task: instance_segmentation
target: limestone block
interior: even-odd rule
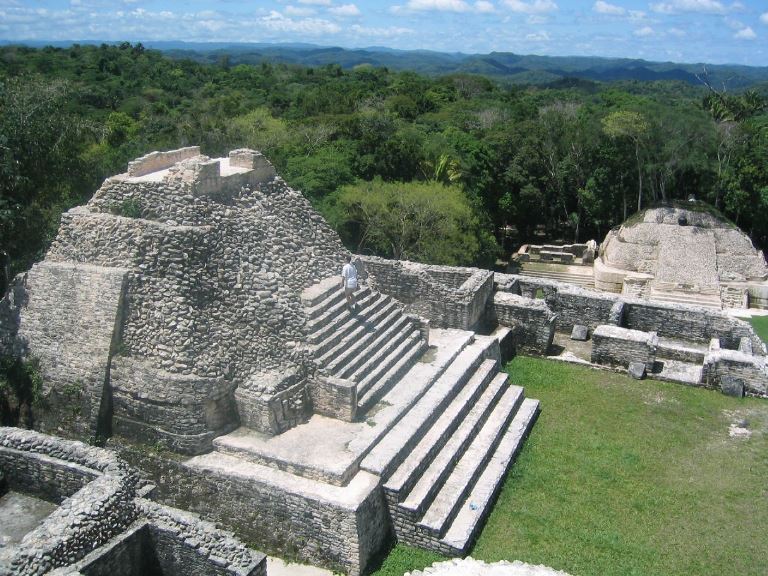
[[[752,355],[753,351],[751,339],[746,337],[742,337],[739,341],[739,345],[738,350],[741,352]]]
[[[646,373],[646,364],[643,362],[630,362],[628,369],[628,374],[634,379],[639,380],[644,378]]]
[[[355,420],[358,402],[357,397],[357,383],[351,380],[326,376],[320,376],[310,381],[308,385],[314,413],[320,414],[351,423]]]
[[[624,314],[624,301],[616,301],[612,306],[609,314],[608,323],[617,326],[622,326]]]
[[[735,397],[743,397],[745,388],[744,383],[742,380],[734,376],[728,375],[724,375],[720,377],[720,388],[723,394]]]
[[[574,325],[570,337],[572,340],[585,341],[588,339],[588,327],[581,325]]]

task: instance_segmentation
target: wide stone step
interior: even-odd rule
[[[414,330],[411,335],[389,354],[374,373],[360,382],[358,388],[358,412],[363,415],[390,390],[411,367],[417,362],[419,358],[427,349],[428,345],[421,335],[420,330]]]
[[[594,287],[594,279],[592,275],[582,275],[563,272],[555,272],[532,270],[520,269],[520,275],[524,276],[547,279],[573,284],[585,287]]]
[[[477,337],[476,341],[465,347],[452,361],[442,374],[408,411],[371,450],[361,463],[361,467],[386,479],[398,467],[409,452],[437,419],[446,407],[465,385],[479,365],[488,357],[498,358],[498,344],[493,338]]]
[[[336,377],[348,378],[354,381],[358,381],[373,370],[386,356],[413,332],[414,327],[411,319],[403,315],[401,311],[397,310],[390,315],[394,318],[387,318],[386,326],[381,326],[381,330],[373,334],[374,338],[366,341],[362,352],[349,356],[344,364],[334,368]]]
[[[440,543],[440,549],[444,554],[462,556],[467,553],[474,540],[491,510],[508,471],[520,450],[539,413],[539,400],[524,399],[492,457],[482,472],[474,486],[462,503],[457,514]]]
[[[300,300],[309,318],[315,318],[333,302],[336,297],[343,294],[340,285],[340,276],[333,276],[324,279],[317,283],[304,289],[300,295]]]
[[[374,333],[385,320],[398,311],[397,303],[387,296],[383,296],[371,303],[367,308],[352,315],[345,324],[339,326],[336,332],[329,334],[327,339],[317,345],[315,354],[321,367],[326,367],[337,358],[349,351],[350,347],[355,347],[365,336]],[[381,325],[384,330],[386,325]]]
[[[694,294],[673,293],[663,292],[652,290],[650,299],[655,301],[701,307],[713,309],[721,309],[722,305],[720,298],[717,296]]]
[[[328,294],[328,298],[324,301],[311,308],[305,308],[305,315],[309,318],[308,326],[311,332],[328,322],[346,308],[346,299],[342,290],[337,286],[333,291]],[[372,292],[369,287],[363,285],[355,294],[357,300],[364,298]]]
[[[435,496],[418,525],[419,530],[437,538],[442,537],[459,511],[460,506],[493,455],[510,421],[516,413],[522,399],[523,389],[517,386],[510,386],[493,410],[480,431],[474,438]]]
[[[428,498],[427,494],[432,486],[439,486],[442,479],[465,447],[467,442],[480,426],[506,386],[506,374],[497,373],[497,363],[490,359],[484,361],[461,392],[455,398],[385,484],[384,488],[388,495],[388,500],[395,502],[407,501],[402,507],[414,512],[423,510]]]
[[[309,341],[314,344],[322,341],[327,338],[329,334],[333,334],[353,316],[350,312],[346,304],[346,300],[343,299],[327,310],[323,315],[308,323],[307,327],[309,335]],[[367,288],[360,292],[360,297],[357,301],[361,313],[367,307],[380,299],[381,295],[378,293],[374,293]]]
[[[402,312],[393,301],[387,306],[381,308],[369,318],[360,320],[361,331],[357,329],[343,340],[348,345],[323,365],[329,373],[343,377],[339,371],[362,357],[367,358],[370,354],[368,348],[385,334],[391,334],[392,327],[398,324],[403,317]],[[364,360],[359,360],[358,364]]]

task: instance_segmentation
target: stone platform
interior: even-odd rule
[[[350,422],[319,415],[275,437],[242,428],[214,440],[214,452],[183,461],[183,478],[178,485],[190,484],[182,498],[204,504],[206,493],[217,493],[217,508],[212,519],[228,525],[239,509],[249,525],[263,524],[278,533],[302,534],[305,560],[340,567],[352,574],[363,572],[375,550],[379,549],[393,531],[402,542],[458,556],[467,552],[491,509],[506,474],[538,414],[538,401],[525,399],[522,387],[508,385],[506,374],[499,373],[499,343],[495,336],[479,336],[470,331],[432,328],[429,335],[430,348],[359,420]]]

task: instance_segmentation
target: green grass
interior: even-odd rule
[[[764,342],[768,343],[768,316],[755,316],[750,318],[750,322],[753,328],[758,335]]]
[[[526,386],[526,395],[542,400],[542,413],[503,488],[498,501],[471,555],[487,561],[519,559],[531,563],[548,565],[578,576],[679,575],[768,575],[768,489],[768,401],[730,398],[711,391],[652,381],[634,381],[622,375],[539,359],[520,357],[506,365],[513,382]],[[429,565],[436,557],[397,545],[376,574],[393,576]],[[749,438],[729,436],[729,425],[745,419],[752,434]]]

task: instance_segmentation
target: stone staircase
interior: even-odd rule
[[[547,279],[576,285],[587,288],[594,288],[594,278],[591,266],[579,266],[545,263],[527,262],[520,264],[519,271],[520,275]]]
[[[465,330],[431,329],[429,353],[419,318],[402,312],[400,304],[365,287],[357,292],[359,310],[350,314],[335,277],[313,286],[302,293],[309,324],[309,338],[321,368],[335,378],[354,378],[362,390],[356,419],[345,421],[316,414],[307,422],[273,437],[245,428],[214,439],[214,452],[193,458],[185,464],[196,470],[232,470],[270,488],[278,499],[282,490],[299,495],[317,509],[340,506],[351,510],[369,499],[360,489],[382,491],[387,508],[376,522],[392,523],[399,541],[453,556],[466,555],[491,510],[508,471],[539,414],[539,401],[525,398],[523,388],[509,384],[507,374],[499,372],[501,334],[481,336]]]
[[[538,401],[525,398],[523,388],[508,385],[507,375],[499,372],[499,342],[490,337],[476,337],[475,341],[466,346],[446,370],[427,391],[372,449],[360,464],[361,468],[381,477],[396,535],[401,542],[451,555],[463,555],[468,550],[490,511],[507,472],[538,414]]]
[[[682,304],[720,310],[722,306],[720,295],[716,293],[692,292],[686,292],[678,290],[665,290],[652,285],[651,289],[649,299],[662,302],[678,304]]]
[[[390,297],[372,290],[366,286],[356,292],[357,307],[354,312],[349,309],[338,279],[334,277],[325,280],[308,290],[302,296],[308,321],[309,343],[313,348],[314,356],[322,372],[329,376],[353,381],[357,384],[358,414],[364,414],[399,380],[427,349],[428,345],[421,328],[419,317],[403,313],[402,305]]]

